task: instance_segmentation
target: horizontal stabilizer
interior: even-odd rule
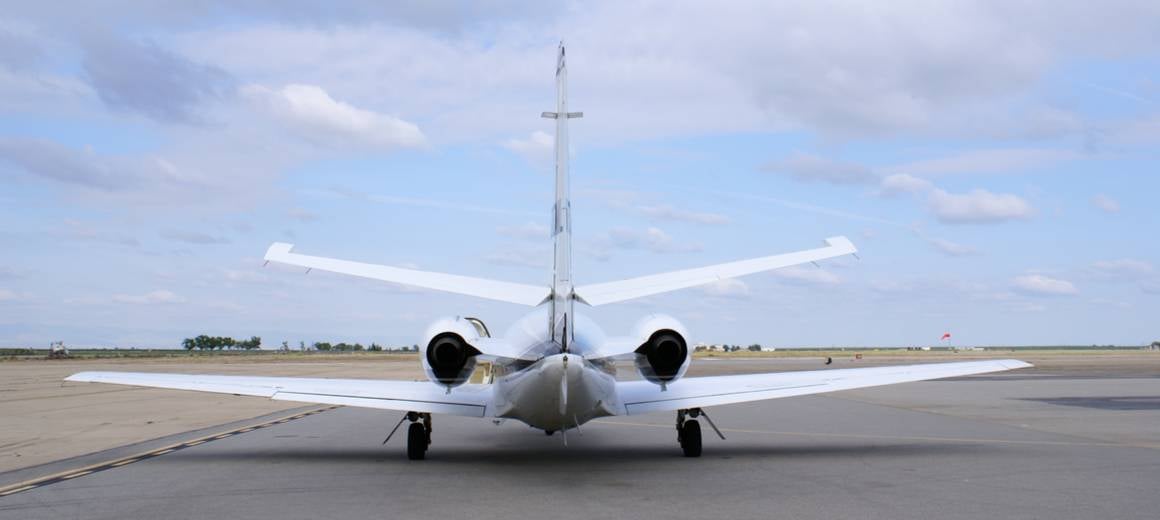
[[[430,272],[292,253],[293,245],[285,243],[273,243],[265,255],[266,261],[372,279],[406,285],[531,306],[539,305],[549,297],[550,289],[546,287],[513,283],[456,275]]]
[[[576,299],[593,306],[623,301],[711,283],[721,280],[857,253],[854,245],[844,236],[825,239],[826,246],[821,248],[715,265],[611,282],[580,286],[575,289]]]

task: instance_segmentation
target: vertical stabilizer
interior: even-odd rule
[[[549,325],[553,341],[557,342],[565,352],[569,349],[572,337],[573,282],[572,276],[571,222],[569,167],[568,119],[582,117],[582,113],[567,111],[567,75],[565,49],[562,41],[558,50],[556,70],[557,99],[555,112],[544,112],[541,116],[556,120],[555,151],[555,201],[553,209],[552,235],[554,246],[552,296]]]

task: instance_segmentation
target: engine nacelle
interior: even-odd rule
[[[687,334],[683,326],[674,318],[664,315],[653,315],[642,320],[636,325],[634,335],[641,343],[635,351],[635,366],[643,378],[651,382],[662,385],[675,381],[684,375],[691,361],[691,352],[685,339]]]
[[[467,382],[476,366],[476,357],[481,353],[472,343],[479,340],[482,334],[486,334],[486,329],[476,324],[478,320],[457,317],[441,319],[430,326],[426,335],[427,340],[422,348],[421,358],[427,377],[433,382],[449,387],[459,386]]]

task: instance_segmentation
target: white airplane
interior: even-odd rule
[[[628,336],[607,337],[595,323],[574,311],[576,304],[599,306],[701,285],[722,280],[856,253],[855,247],[844,236],[825,239],[826,247],[612,282],[575,286],[573,281],[568,156],[568,121],[583,114],[568,111],[565,54],[561,43],[556,68],[557,109],[541,116],[555,120],[556,187],[552,237],[555,245],[552,284],[528,285],[304,255],[292,252],[292,244],[274,243],[265,254],[266,261],[536,307],[512,326],[502,338],[493,338],[481,320],[463,317],[441,319],[429,327],[419,356],[429,381],[405,381],[106,372],[83,372],[67,377],[66,381],[93,382],[267,397],[276,400],[373,408],[407,412],[392,432],[409,419],[407,454],[410,459],[423,459],[431,441],[431,413],[518,420],[550,434],[568,432],[595,418],[675,411],[678,440],[685,456],[696,457],[703,451],[698,418],[704,417],[718,435],[722,434],[703,411],[705,407],[1015,369],[1032,366],[1017,359],[726,376],[682,378],[692,361],[686,328],[675,319],[658,313],[642,318]],[[615,363],[620,360],[633,361],[642,380],[617,381]],[[467,382],[479,362],[492,363],[491,380],[481,385]]]

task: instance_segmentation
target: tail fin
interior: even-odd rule
[[[554,119],[556,123],[555,152],[556,163],[555,180],[555,200],[553,212],[552,234],[554,245],[552,296],[549,325],[553,341],[559,343],[564,351],[568,349],[572,333],[567,323],[572,320],[573,297],[570,190],[569,171],[568,119],[582,117],[582,113],[567,111],[567,74],[565,48],[562,41],[558,50],[556,72],[557,99],[555,112],[543,112],[542,117]]]

